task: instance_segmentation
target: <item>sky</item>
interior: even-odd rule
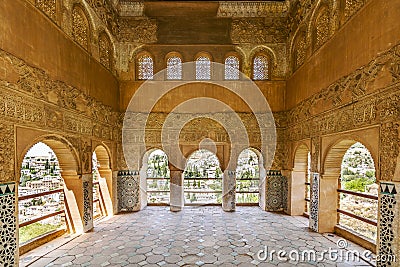
[[[52,152],[52,149],[48,146],[45,144],[41,142],[38,143],[31,147],[31,149],[27,152],[26,156],[32,157],[33,156],[47,156],[49,152]]]

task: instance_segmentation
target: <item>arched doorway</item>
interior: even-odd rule
[[[18,213],[19,233],[20,255],[68,232],[82,231],[82,223],[81,218],[73,218],[74,215],[79,212],[77,207],[69,207],[69,202],[76,203],[74,195],[68,195],[62,167],[71,169],[66,177],[68,179],[76,166],[73,161],[65,165],[61,165],[58,156],[59,153],[65,160],[75,160],[71,153],[70,155],[56,152],[66,152],[64,145],[58,141],[51,141],[47,142],[43,141],[35,144],[27,149],[21,161],[21,165],[18,192],[18,205],[19,209]]]
[[[320,190],[325,193],[320,199],[320,205],[324,205],[325,209],[319,212],[324,218],[323,227],[327,229],[331,229],[338,234],[372,251],[376,250],[377,215],[378,213],[378,187],[375,183],[376,179],[375,167],[375,161],[377,153],[377,146],[372,146],[364,141],[359,143],[360,138],[356,139],[346,139],[334,143],[327,153],[325,159],[323,167],[324,172],[323,176],[320,180]]]
[[[170,205],[170,173],[168,165],[168,158],[166,154],[161,150],[157,149],[150,153],[148,157],[147,164],[146,178],[147,186],[147,205]]]
[[[338,189],[339,204],[338,215],[338,224],[353,231],[358,234],[371,240],[376,241],[377,233],[378,199],[378,189],[379,187],[376,183],[376,177],[375,164],[370,152],[362,143],[357,142],[348,148],[342,159],[341,170]]]
[[[242,151],[239,155],[237,164],[236,175],[236,205],[258,205],[260,199],[259,195],[260,189],[260,174],[259,159],[256,153],[251,149],[249,148]]]
[[[220,163],[216,155],[205,149],[200,149],[191,154],[187,160],[184,175],[184,195],[185,205],[222,205],[222,171],[220,167]]]

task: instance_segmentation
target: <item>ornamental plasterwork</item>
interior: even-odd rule
[[[155,43],[157,40],[157,25],[155,20],[149,19],[139,19],[125,18],[121,18],[119,22],[120,28],[119,36],[119,40],[122,42],[145,43]]]
[[[265,44],[267,41],[267,28],[264,22],[264,19],[260,18],[253,19],[234,19],[232,23],[231,36],[232,42],[236,44],[246,43],[257,44]]]
[[[53,80],[42,70],[29,66],[23,61],[3,51],[0,51],[0,57],[5,63],[5,67],[8,73],[13,73],[13,76],[1,78],[0,83],[0,116],[13,121],[19,121],[26,125],[36,126],[41,128],[54,130],[55,129],[76,134],[91,136],[93,134],[97,137],[109,140],[114,140],[115,136],[114,129],[119,123],[118,119],[119,113],[112,111],[111,107],[105,105],[79,90],[60,81]],[[96,135],[95,129],[97,125],[99,130]]]
[[[365,2],[365,0],[346,0],[345,3],[344,14],[345,20],[347,20],[352,16],[359,10],[361,9]]]
[[[117,6],[117,9],[120,16],[135,17],[139,17],[144,16],[144,3],[139,1],[129,2],[122,2],[120,0]]]
[[[284,17],[289,8],[288,1],[282,2],[254,2],[244,1],[242,2],[219,2],[219,6],[217,14],[217,17],[231,17],[235,18],[246,17]]]
[[[51,19],[55,22],[57,21],[57,5],[56,0],[35,0],[35,6],[41,10]]]

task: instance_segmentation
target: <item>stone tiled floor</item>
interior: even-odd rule
[[[140,212],[117,215],[96,225],[94,231],[71,239],[67,243],[40,257],[35,256],[35,250],[21,257],[21,266],[166,266],[295,266],[370,266],[363,260],[348,261],[340,256],[341,252],[323,260],[309,261],[300,257],[298,261],[289,260],[288,255],[279,260],[275,254],[272,260],[260,258],[257,253],[267,247],[269,253],[273,250],[283,250],[288,253],[315,250],[318,257],[323,250],[338,249],[336,242],[339,238],[332,235],[323,235],[311,232],[307,229],[307,219],[303,217],[293,217],[278,213],[263,212],[258,207],[238,207],[236,212],[223,212],[220,207],[186,207],[183,212],[171,213],[167,207],[148,207]],[[347,250],[361,249],[350,242]],[[266,254],[262,253],[261,258]]]

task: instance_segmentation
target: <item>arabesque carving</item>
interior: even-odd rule
[[[157,40],[157,25],[155,20],[147,19],[139,19],[125,18],[121,18],[119,21],[120,28],[119,35],[119,41],[123,42],[144,43],[142,44],[149,43],[155,43]]]
[[[400,139],[399,132],[400,122],[389,122],[381,126],[380,150],[381,174],[381,180],[392,180],[394,175],[395,170],[397,163],[397,159],[399,155],[400,149]]]

